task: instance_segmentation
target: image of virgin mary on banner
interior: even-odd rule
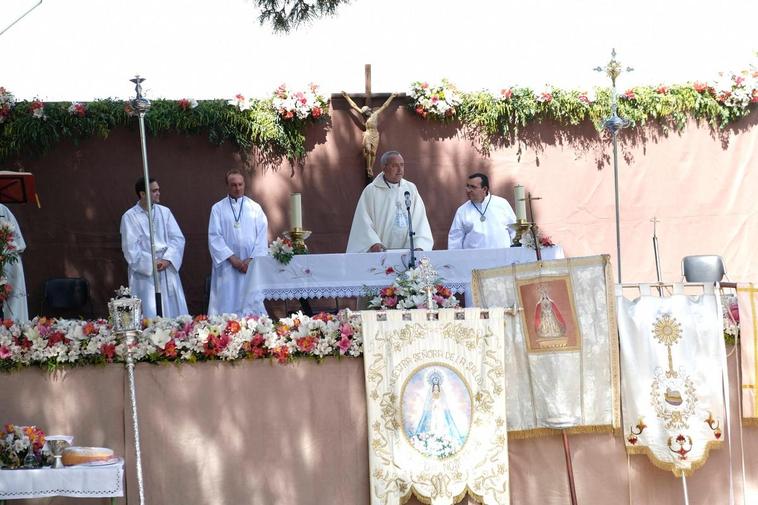
[[[509,308],[513,314],[504,318],[506,376],[509,392],[507,396],[508,428],[511,436],[523,438],[556,434],[562,429],[570,433],[612,431],[620,428],[619,386],[619,362],[615,316],[615,307],[608,255],[554,260],[474,271],[472,275],[473,298],[476,306]]]
[[[413,494],[426,504],[451,505],[458,502],[467,494],[483,504],[504,505],[509,504],[509,488],[504,364],[503,359],[503,310],[447,309],[432,312],[423,310],[378,312],[362,311],[369,436],[369,454],[372,504],[401,505]]]

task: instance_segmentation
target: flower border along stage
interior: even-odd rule
[[[297,313],[276,322],[267,317],[238,317],[234,315],[183,317],[172,319],[157,318],[146,322],[144,329],[131,350],[134,360],[144,362],[191,362],[218,360],[258,359],[271,358],[283,364],[302,357],[320,359],[330,356],[362,356],[362,336],[359,316],[346,309],[336,315],[320,314],[310,317]],[[105,320],[84,321],[46,318],[42,317],[21,325],[7,319],[0,327],[0,371],[11,371],[27,366],[42,366],[51,370],[64,365],[82,365],[124,362],[126,357],[125,340],[113,332],[110,324]]]

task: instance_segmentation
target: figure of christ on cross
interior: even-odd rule
[[[345,98],[353,110],[359,113],[365,130],[363,134],[362,145],[362,150],[366,164],[366,173],[369,178],[373,178],[373,166],[375,162],[380,138],[380,134],[378,128],[378,122],[380,114],[386,109],[397,95],[396,93],[392,93],[382,106],[373,110],[367,105],[359,108],[356,104],[344,90],[342,94]]]

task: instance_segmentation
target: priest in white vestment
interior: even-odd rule
[[[12,288],[11,294],[2,306],[4,318],[13,320],[20,323],[27,322],[29,318],[28,315],[27,296],[24,273],[21,257],[21,254],[25,251],[26,245],[16,218],[5,205],[0,204],[0,219],[6,220],[12,225],[14,235],[12,243],[14,244],[19,256],[17,261],[12,264],[6,264],[4,271],[2,273]]]
[[[160,204],[160,189],[157,181],[151,178],[149,186],[151,195],[154,230],[155,258],[161,290],[162,317],[171,318],[189,314],[179,273],[182,264],[185,239],[170,209]],[[135,188],[139,201],[122,216],[120,228],[123,254],[128,265],[128,276],[131,293],[142,300],[142,310],[145,317],[152,318],[157,316],[150,237],[145,179],[141,177],[136,181]]]
[[[390,151],[383,154],[381,158],[382,172],[362,192],[355,211],[346,252],[351,253],[378,252],[389,249],[406,249],[410,247],[408,212],[404,193],[409,192],[411,220],[414,233],[414,248],[422,250],[432,250],[433,239],[424,204],[415,185],[404,179],[404,159],[398,151]]]
[[[208,311],[209,316],[227,313],[241,314],[244,304],[244,280],[249,264],[255,257],[268,255],[268,227],[267,218],[261,206],[244,194],[245,186],[243,174],[238,170],[232,170],[227,173],[226,179],[228,195],[212,206],[208,232],[209,249],[212,260],[211,288]]]
[[[480,173],[469,175],[466,186],[466,192],[469,200],[457,209],[448,236],[448,249],[468,249],[509,248],[516,231],[508,225],[516,222],[516,216],[508,201],[503,198],[491,194],[489,190],[489,181],[487,176]]]

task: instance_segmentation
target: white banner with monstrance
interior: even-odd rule
[[[486,505],[505,505],[509,503],[509,489],[502,309],[485,310],[471,308],[462,310],[363,311],[362,316],[368,418],[371,500],[372,505],[398,505],[406,502],[412,493],[424,502],[436,505],[451,505],[461,500],[467,493]]]

